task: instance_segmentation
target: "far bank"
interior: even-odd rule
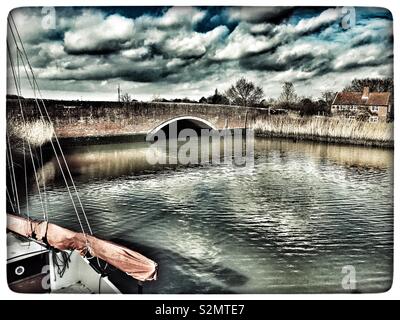
[[[302,116],[291,114],[272,114],[268,108],[254,108],[234,106],[224,106],[204,104],[154,103],[139,102],[133,103],[47,100],[45,104],[52,120],[52,124],[45,117],[41,118],[38,108],[32,99],[24,99],[23,104],[26,122],[22,122],[19,106],[11,98],[7,102],[7,116],[8,134],[12,140],[29,140],[33,146],[45,144],[54,134],[67,144],[98,144],[135,141],[144,140],[147,134],[160,130],[165,130],[171,123],[177,123],[179,130],[184,128],[224,130],[237,129],[255,129],[255,136],[287,138],[294,140],[307,140],[323,142],[394,148],[394,134],[392,122],[382,122],[374,123],[341,117],[319,116]]]

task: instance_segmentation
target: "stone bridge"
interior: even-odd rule
[[[154,133],[173,122],[183,123],[186,127],[199,128],[210,128],[220,130],[225,129],[246,128],[251,119],[267,116],[269,110],[265,109],[223,105],[172,103],[136,102],[128,103],[97,101],[80,101],[46,100],[44,101],[58,137],[63,138],[76,138],[114,136]],[[34,99],[23,99],[24,116],[28,122],[41,117]],[[7,99],[7,121],[19,121],[21,116],[18,99]]]

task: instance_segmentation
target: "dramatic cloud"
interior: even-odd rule
[[[274,26],[267,24],[262,24],[250,25],[246,23],[240,23],[236,28],[229,36],[226,47],[222,48],[216,52],[215,59],[222,60],[236,59],[257,53],[261,53],[275,48],[278,46],[297,39],[302,36],[316,31],[323,27],[338,21],[339,18],[343,15],[340,9],[327,9],[318,16],[306,19],[301,19],[296,25],[288,24],[282,24]]]
[[[192,7],[187,7],[179,8],[175,7],[177,8],[172,8],[167,11],[163,16],[159,18],[153,19],[156,25],[164,27],[177,27],[186,26],[190,27],[195,25],[199,22],[205,17],[206,13],[205,11],[201,11],[197,9]]]
[[[215,60],[233,60],[238,59],[247,55],[258,53],[265,51],[274,47],[277,43],[275,38],[269,38],[263,35],[254,35],[250,33],[250,26],[246,23],[240,23],[235,29],[229,36],[224,46],[222,46],[216,50],[214,57]]]
[[[356,24],[344,29],[341,24],[344,14],[341,8],[251,7],[217,8],[176,7],[168,8],[66,8],[56,8],[56,29],[47,29],[42,27],[43,15],[40,8],[27,8],[15,9],[12,13],[43,91],[50,97],[57,98],[115,99],[118,84],[135,98],[147,100],[156,95],[168,97],[189,97],[197,99],[210,94],[217,88],[222,91],[238,78],[244,76],[258,83],[270,97],[278,96],[283,81],[293,81],[299,94],[318,96],[322,89],[340,90],[355,77],[378,77],[393,76],[393,34],[391,13],[384,9],[356,8]],[[26,90],[27,80],[23,79],[22,83]]]
[[[333,67],[335,70],[352,69],[359,67],[366,66],[378,66],[383,64],[389,59],[393,57],[393,53],[387,50],[378,44],[370,44],[364,46],[353,48],[337,56],[333,62]]]
[[[322,27],[339,21],[339,17],[340,18],[344,17],[342,11],[339,7],[335,9],[328,9],[324,11],[318,16],[312,18],[300,20],[295,27],[295,32],[302,34],[316,31]]]
[[[166,40],[164,48],[166,53],[172,56],[181,58],[200,57],[206,53],[208,48],[222,37],[228,33],[228,29],[224,26],[220,26],[206,33],[199,33],[195,32],[189,33],[179,33],[174,37]]]
[[[89,12],[85,12],[76,19],[72,28],[65,33],[64,41],[65,49],[68,53],[79,54],[83,54],[85,53],[92,54],[108,52],[113,52],[122,48],[132,39],[134,31],[134,22],[130,19],[117,15],[113,15],[106,17],[100,13],[96,14]]]
[[[138,47],[140,48],[136,48],[125,50],[121,52],[122,56],[132,60],[138,60],[143,59],[148,53],[149,55],[149,49],[146,47]]]

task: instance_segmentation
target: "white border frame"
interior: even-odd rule
[[[6,227],[6,220],[5,211],[0,219],[0,234],[0,299],[18,299],[23,300],[32,299],[51,300],[68,299],[93,300],[97,299],[102,300],[106,299],[163,300],[167,299],[184,300],[258,300],[269,299],[273,300],[284,299],[294,300],[307,299],[334,300],[343,299],[355,300],[362,299],[368,300],[377,299],[400,299],[400,282],[398,271],[400,270],[398,260],[400,256],[399,247],[399,228],[396,216],[399,210],[399,189],[400,177],[398,172],[400,141],[398,124],[400,115],[399,113],[395,122],[395,162],[394,175],[394,247],[393,286],[388,292],[379,294],[276,294],[227,294],[193,295],[187,294],[177,295],[173,294],[135,295],[79,295],[51,294],[47,295],[19,294],[13,292],[7,287],[6,272]],[[392,13],[394,21],[393,25],[394,41],[394,78],[398,80],[395,85],[395,96],[400,100],[400,82],[398,57],[400,53],[399,45],[400,29],[400,8],[395,1],[383,0],[327,0],[323,2],[315,0],[296,1],[292,0],[280,0],[279,6],[348,6],[383,7],[389,9]],[[84,6],[139,6],[145,4],[147,6],[168,5],[193,6],[197,5],[206,6],[228,5],[245,6],[273,6],[273,2],[267,2],[259,0],[248,1],[240,0],[223,1],[219,0],[205,0],[201,1],[183,0],[158,1],[150,0],[139,2],[113,2],[101,0],[91,0],[85,2]],[[1,23],[0,42],[2,46],[0,51],[1,57],[1,69],[4,80],[6,73],[6,24],[8,14],[13,8],[27,6],[83,6],[82,1],[74,0],[57,1],[53,0],[32,0],[28,2],[20,0],[15,0],[11,2],[1,1]],[[3,138],[5,138],[6,118],[5,98],[6,94],[6,81],[1,81],[2,94],[1,105],[0,126]],[[4,149],[0,154],[0,171],[1,183],[5,182],[6,162]],[[0,203],[5,209],[5,192],[0,192]]]

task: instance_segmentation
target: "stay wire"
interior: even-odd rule
[[[49,122],[53,124],[49,116],[47,109],[45,105],[39,88],[31,65],[28,58],[17,28],[16,29],[15,21],[10,13],[11,22],[13,23],[22,49],[23,55],[21,53],[21,57],[26,75],[34,94],[36,104],[40,113],[42,118],[44,119],[44,115],[38,102],[38,99],[36,95],[36,87],[38,88],[38,92]],[[56,149],[52,140],[50,140],[50,144],[51,144],[54,152],[64,180],[67,188],[79,223],[82,231],[86,239],[86,233],[83,227],[78,211],[76,207],[64,172],[59,158]],[[85,218],[85,221],[88,227],[91,234],[93,234],[85,212],[78,193],[66,160],[61,147],[57,136],[54,131],[54,136],[58,146],[68,173],[75,192]],[[11,34],[17,47],[18,47],[18,43],[13,32],[10,20],[8,21],[11,33]],[[24,58],[31,72],[32,82],[26,68]]]
[[[32,67],[29,60],[24,46],[14,20],[14,19],[11,13],[10,17],[13,24],[23,52],[25,55],[20,57],[25,59],[31,72],[32,77],[33,87],[31,86],[33,88],[35,99],[37,102],[36,91],[36,87],[38,92],[42,105],[48,120],[51,124],[52,122],[42,96],[41,91],[39,87]],[[74,181],[60,144],[59,140],[56,133],[54,131],[54,136],[61,155],[70,179],[73,188],[77,198],[83,214],[87,225],[91,235],[93,235],[93,233],[89,222],[83,206],[79,195]],[[43,118],[43,114],[41,108],[39,106],[39,112]]]
[[[11,54],[10,47],[8,41],[7,42],[7,46],[8,56],[13,76],[14,82],[17,92],[18,100],[20,108],[21,115],[24,126],[26,126],[26,121],[24,116],[22,104],[20,98],[21,92],[17,82],[14,67],[14,65],[11,58]],[[37,173],[36,166],[30,142],[27,139],[29,151],[31,159],[35,177],[36,183],[38,189],[38,193],[40,200],[42,208],[44,218],[47,222],[47,214],[45,210],[41,193],[39,182],[37,177]],[[9,143],[9,139],[7,134],[8,143]],[[18,203],[18,207],[19,209],[19,205]]]

